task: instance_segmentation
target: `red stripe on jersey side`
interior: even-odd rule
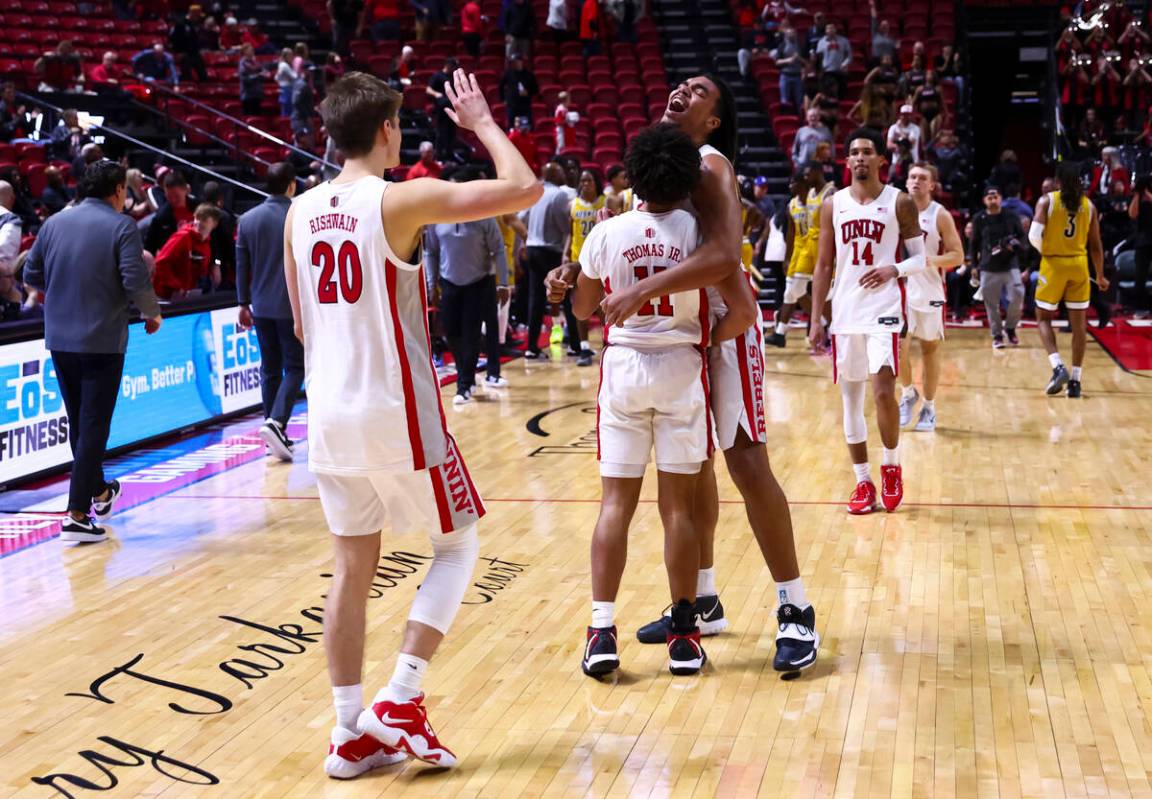
[[[428,471],[434,493],[437,510],[440,522],[441,532],[445,534],[453,532],[454,525],[450,507],[444,483],[444,475],[440,466],[432,466]]]
[[[831,337],[831,356],[833,368],[833,378],[834,384],[838,383],[837,354],[836,343],[837,337],[834,333]]]
[[[708,351],[705,347],[699,347],[698,351],[701,357],[701,381],[704,393],[704,399],[706,419],[707,451],[709,459],[714,455],[714,445],[713,424],[710,393]]]
[[[706,289],[702,288],[699,291],[699,320],[701,328],[701,338],[698,346],[705,347],[709,346],[710,330],[710,318],[708,297]]]
[[[746,415],[748,420],[750,437],[754,437],[756,433],[754,427],[756,417],[752,395],[751,376],[749,372],[747,346],[745,334],[742,334],[736,338],[737,356],[741,380],[741,385]]]
[[[892,337],[892,344],[894,363],[894,372],[896,377],[899,377],[899,364],[900,360],[899,353],[899,334],[893,332]]]
[[[405,405],[405,412],[412,457],[413,469],[419,471],[426,468],[424,449],[420,428],[413,381],[405,343],[403,327],[400,319],[397,301],[397,267],[387,259],[385,265],[386,290],[388,294],[389,308],[393,329],[395,346],[397,351]]]
[[[446,434],[448,445],[454,453],[469,491],[471,499],[476,510],[476,514],[478,519],[483,517],[487,512],[480,495],[474,485],[465,461],[454,439],[450,434]]]

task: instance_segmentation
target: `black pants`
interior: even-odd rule
[[[113,414],[119,392],[125,358],[124,354],[101,354],[52,351],[52,358],[68,418],[73,462],[67,510],[88,514],[94,497],[103,493],[107,485],[103,470],[103,462]]]
[[[487,359],[487,375],[493,377],[500,377],[496,289],[495,276],[489,276],[470,284],[458,286],[441,278],[440,322],[442,331],[448,340],[456,364],[458,393],[475,386],[475,374],[480,348],[481,324],[486,325],[487,331],[486,346],[490,354]]]
[[[181,68],[181,77],[187,81],[191,79],[194,72],[201,82],[208,82],[208,75],[205,62],[201,53],[197,51],[183,53],[179,55]]]
[[[477,59],[480,55],[481,43],[483,39],[481,35],[476,33],[466,33],[461,35],[462,40],[468,53]]]
[[[1149,310],[1150,306],[1147,288],[1147,282],[1149,277],[1150,265],[1152,265],[1152,247],[1137,247],[1134,253],[1135,270],[1134,303],[1134,308],[1138,310]]]
[[[457,125],[442,111],[437,111],[435,115],[436,123],[436,158],[443,162],[454,160],[457,131]]]
[[[539,336],[547,306],[547,293],[544,283],[547,273],[561,264],[562,256],[560,251],[542,247],[527,247],[527,276],[529,296],[528,349],[532,351],[539,351]],[[571,307],[570,300],[566,298],[562,305],[567,324],[569,347],[573,350],[579,350],[581,345],[577,322]]]
[[[295,337],[292,320],[254,317],[253,323],[261,349],[261,387],[264,418],[276,420],[283,427],[287,425],[293,406],[303,384],[305,373],[303,344]]]

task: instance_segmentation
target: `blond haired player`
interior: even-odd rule
[[[1104,260],[1098,216],[1094,207],[1084,194],[1078,162],[1062,162],[1056,171],[1060,189],[1041,198],[1028,233],[1029,241],[1042,255],[1035,298],[1039,332],[1054,371],[1045,392],[1052,396],[1067,387],[1067,397],[1081,398],[1081,376],[1087,336],[1086,311],[1091,298],[1090,259],[1101,291],[1107,291],[1109,283],[1103,272]],[[1072,333],[1072,367],[1070,375],[1059,353],[1051,322],[1063,301],[1066,306]]]
[[[908,195],[880,180],[880,169],[885,160],[885,143],[878,132],[862,127],[849,134],[847,152],[853,182],[825,201],[822,212],[819,252],[813,283],[813,307],[821,307],[829,293],[834,261],[837,281],[832,289],[832,338],[833,378],[841,387],[844,431],[857,483],[847,506],[850,514],[868,514],[877,509],[877,490],[870,476],[867,447],[867,427],[864,411],[865,383],[871,382],[883,447],[880,500],[885,510],[893,513],[903,501],[903,482],[898,449],[900,426],[895,387],[899,366],[899,336],[904,324],[905,278],[925,269],[924,239],[915,204]],[[815,314],[809,329],[813,348],[824,342],[823,322]],[[907,257],[899,259],[901,242]]]
[[[477,522],[486,512],[447,426],[429,346],[425,282],[419,248],[424,225],[476,220],[516,212],[532,205],[542,192],[534,174],[493,118],[475,77],[458,70],[445,88],[449,117],[463,128],[474,131],[494,160],[497,179],[457,183],[425,179],[390,184],[381,177],[399,163],[401,95],[373,76],[355,71],[332,84],[321,108],[326,130],[346,159],[339,176],[297,197],[285,221],[285,274],[298,337],[304,342],[309,406],[309,468],[316,474],[320,500],[332,535],[336,563],[324,613],[324,637],[336,716],[324,769],[331,777],[350,778],[410,755],[444,768],[456,765],[457,758],[438,738],[427,720],[422,685],[429,662],[454,619],[478,558]],[[380,556],[380,531],[386,523],[395,531],[421,531],[429,536],[434,558],[413,602],[393,677],[364,710],[361,683],[365,643],[366,605]]]
[[[901,427],[908,424],[920,395],[914,386],[911,359],[912,340],[918,340],[923,363],[923,404],[915,428],[918,432],[934,432],[936,425],[935,400],[940,371],[940,349],[944,336],[944,320],[946,300],[945,275],[947,270],[964,262],[963,246],[951,214],[932,198],[938,181],[936,166],[920,161],[909,170],[907,189],[918,209],[920,226],[924,233],[927,269],[908,276],[906,287],[907,301],[905,334],[901,339],[900,374],[903,390],[899,405]]]

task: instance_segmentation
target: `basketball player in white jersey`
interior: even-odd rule
[[[925,245],[915,202],[906,194],[880,181],[880,169],[886,154],[884,139],[872,129],[860,128],[850,134],[847,147],[852,183],[826,200],[821,210],[821,228],[817,264],[813,280],[813,307],[821,308],[829,292],[834,263],[836,283],[831,287],[833,378],[841,387],[844,431],[857,483],[848,505],[849,514],[868,514],[877,509],[877,492],[869,471],[864,400],[866,382],[871,380],[878,424],[884,448],[880,500],[887,512],[894,512],[903,500],[903,482],[898,450],[900,426],[895,388],[899,365],[899,338],[905,318],[905,279],[925,269]],[[813,348],[824,341],[824,324],[815,314],[809,331]],[[908,257],[899,260],[901,242]]]
[[[778,602],[775,670],[791,674],[815,664],[819,639],[815,629],[815,612],[806,596],[798,564],[788,502],[771,469],[765,444],[763,335],[758,310],[751,325],[738,337],[709,349],[711,400],[719,441],[730,475],[743,498],[750,526],[775,581]],[[688,79],[672,91],[663,120],[680,126],[701,149],[701,181],[691,198],[703,238],[697,250],[677,267],[611,293],[603,302],[605,329],[624,322],[646,303],[659,296],[718,285],[740,267],[742,232],[741,203],[733,166],[737,142],[736,104],[731,91],[722,80],[707,74]],[[703,636],[718,634],[728,626],[716,585],[713,545],[720,505],[711,458],[702,469],[693,517],[700,542],[696,611]],[[638,630],[638,638],[645,643],[662,643],[671,624],[670,613]],[[747,299],[755,303],[750,285]]]
[[[907,277],[907,307],[906,332],[901,341],[900,377],[903,387],[899,408],[901,427],[909,423],[920,395],[914,386],[911,359],[912,340],[918,340],[923,363],[923,404],[914,430],[921,432],[934,432],[936,427],[935,397],[939,381],[941,343],[944,338],[944,321],[946,300],[945,275],[948,270],[964,262],[963,246],[951,214],[932,198],[937,182],[937,171],[934,165],[922,162],[911,167],[907,180],[907,189],[918,210],[920,226],[924,234],[926,255],[926,269]]]
[[[678,676],[697,673],[706,659],[694,610],[700,549],[692,519],[698,476],[713,447],[706,348],[710,341],[738,336],[748,325],[750,314],[719,319],[713,330],[707,291],[701,289],[659,297],[617,328],[606,329],[597,410],[597,436],[603,498],[591,549],[593,588],[592,625],[588,627],[582,669],[596,678],[619,667],[614,604],[626,562],[628,528],[638,502],[646,464],[654,448],[659,484],[659,505],[665,532],[665,558],[672,600],[671,626],[666,633],[670,671]],[[696,145],[679,127],[664,122],[642,132],[632,140],[624,160],[630,180],[645,206],[600,223],[589,234],[580,254],[581,271],[572,299],[577,318],[588,318],[606,295],[668,269],[675,269],[697,247],[697,223],[691,213],[679,207],[700,181],[700,158]],[[742,276],[734,271],[719,290],[739,308],[747,287]]]
[[[324,613],[324,637],[337,719],[324,769],[332,777],[349,778],[410,755],[444,768],[457,764],[456,756],[440,742],[427,720],[421,685],[430,660],[455,617],[478,556],[477,522],[486,512],[446,424],[429,346],[425,281],[418,247],[425,224],[463,222],[516,212],[532,205],[542,192],[532,171],[492,117],[475,77],[458,71],[446,88],[452,121],[476,134],[494,160],[497,179],[455,183],[429,179],[387,184],[381,176],[399,163],[401,95],[371,75],[353,72],[331,85],[320,111],[330,137],[347,158],[339,175],[296,198],[285,222],[285,272],[298,335],[305,345],[309,411],[309,459],[335,548],[335,569]],[[363,710],[361,679],[364,653],[366,603],[380,556],[380,532],[385,523],[395,531],[426,531],[435,555],[413,603],[393,678]]]

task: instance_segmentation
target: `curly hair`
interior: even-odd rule
[[[663,205],[672,205],[687,199],[699,183],[701,161],[698,149],[687,134],[673,123],[658,123],[638,133],[632,140],[625,155],[625,167],[636,195],[647,202]]]
[[[877,154],[885,159],[888,153],[886,143],[882,135],[875,129],[868,127],[861,127],[852,131],[845,140],[845,153],[850,151],[852,142],[861,139],[869,140],[873,145]]]

